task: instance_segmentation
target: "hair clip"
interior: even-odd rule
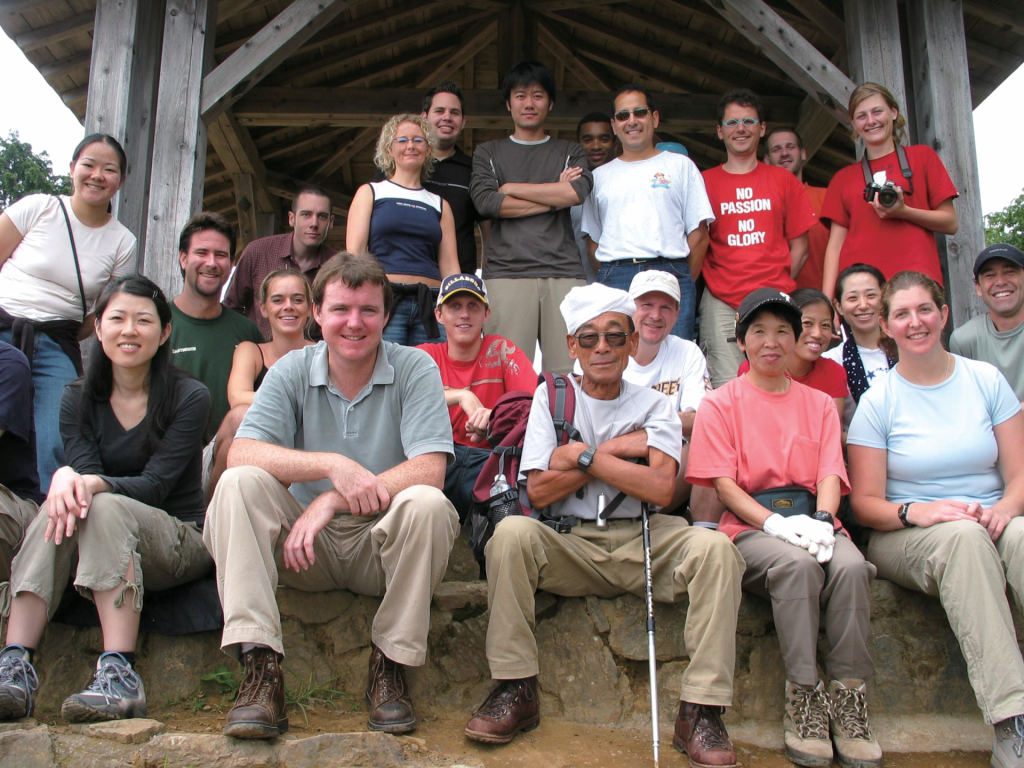
[[[155,300],[157,300],[159,295],[159,291],[158,290],[154,290],[152,297]]]

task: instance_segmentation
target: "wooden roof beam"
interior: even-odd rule
[[[82,67],[87,67],[91,61],[91,50],[87,50],[69,57],[40,65],[37,69],[44,78],[62,74],[69,71]]]
[[[27,31],[14,37],[15,44],[24,52],[29,52],[73,37],[77,35],[91,31],[94,27],[95,11],[88,11],[45,26]]]
[[[202,89],[201,114],[205,122],[210,123],[292,54],[295,50],[352,4],[353,0],[294,0],[247,43],[203,78]]]
[[[846,108],[855,84],[800,34],[762,0],[704,0],[711,6],[810,95],[833,114],[840,123],[850,126]]]
[[[964,0],[963,5],[965,11],[986,21],[1019,34],[1024,34],[1024,10],[1021,10],[1019,4],[1016,10],[1004,7],[988,0]]]
[[[819,0],[789,0],[790,4],[806,18],[837,48],[842,48],[845,44],[846,33],[844,20],[836,15]]]
[[[13,15],[21,13],[28,10],[38,10],[59,3],[66,7],[66,0],[0,0],[0,13],[7,15]]]
[[[525,7],[538,13],[553,12],[597,5],[613,5],[622,4],[624,0],[525,0]]]
[[[543,19],[538,19],[538,42],[553,54],[556,60],[572,73],[588,87],[594,90],[614,90],[610,80],[578,56],[576,51],[565,43],[547,24]]]
[[[593,46],[577,43],[576,49],[579,54],[595,62],[627,72],[637,84],[653,83],[665,89],[670,93],[690,93],[688,89],[680,86],[677,81],[669,75],[645,67],[639,62],[630,60]],[[608,90],[616,91],[614,87]]]
[[[296,191],[307,185],[307,182],[276,172],[268,171],[267,178],[267,185],[272,194],[290,202],[294,199]],[[324,187],[320,185],[330,196],[334,215],[347,216],[347,208],[352,199],[352,194],[341,190]]]
[[[234,16],[243,11],[253,4],[254,0],[218,0],[217,13],[217,25],[225,22]]]
[[[258,206],[264,211],[273,211],[273,206],[265,187],[266,168],[257,148],[247,130],[237,120],[229,109],[224,112],[212,123],[208,127],[208,139],[224,166],[225,170],[233,176],[246,175],[253,177]]]

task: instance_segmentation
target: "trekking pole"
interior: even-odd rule
[[[644,553],[645,593],[647,620],[650,686],[651,694],[652,732],[654,766],[658,768],[659,764],[659,715],[656,670],[655,631],[652,567],[649,520],[646,504],[641,504],[642,514],[642,536]]]

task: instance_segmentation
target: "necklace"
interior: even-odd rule
[[[946,381],[950,375],[954,357],[951,353],[947,352],[947,359],[948,357],[947,367],[944,375],[942,381]]]

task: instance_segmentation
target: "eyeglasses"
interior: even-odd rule
[[[396,137],[393,142],[403,146],[411,142],[416,145],[421,145],[425,143],[425,139],[422,137]]]
[[[621,347],[625,345],[629,335],[623,331],[603,333],[589,332],[576,335],[575,337],[580,347],[587,349],[595,348],[598,344],[601,337],[603,337],[609,346],[615,348]]]
[[[630,110],[622,110],[614,114],[614,117],[617,122],[624,122],[628,120],[631,114],[639,119],[646,117],[651,110],[647,107],[637,107]]]
[[[722,125],[733,128],[741,123],[747,127],[752,127],[762,122],[758,119],[748,117],[741,119],[734,118],[722,121]]]

